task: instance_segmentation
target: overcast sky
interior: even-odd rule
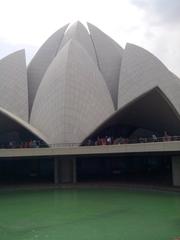
[[[51,34],[64,25],[69,22],[71,23],[80,20],[82,23],[89,22],[95,25],[119,43],[123,48],[127,42],[134,43],[148,50],[158,57],[170,70],[180,77],[180,0],[0,0],[1,11],[0,12],[0,58],[1,58],[19,49],[26,48],[27,64],[38,49]]]

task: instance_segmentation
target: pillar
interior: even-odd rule
[[[55,184],[62,183],[76,183],[76,159],[75,157],[71,157],[66,156],[59,158],[60,157],[54,159],[54,182]]]
[[[54,159],[54,183],[57,184],[59,183],[59,165],[60,159],[56,157]]]
[[[176,186],[180,186],[180,156],[173,156],[172,159],[172,173],[173,185]]]
[[[32,158],[30,165],[30,175],[34,177],[39,175],[40,173],[40,162],[39,161],[41,160],[34,158]]]
[[[77,181],[77,173],[76,162],[76,158],[73,158],[72,162],[73,160],[73,183],[76,183]]]

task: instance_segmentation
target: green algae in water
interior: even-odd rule
[[[59,190],[42,190],[36,191],[32,190],[22,191],[4,191],[0,192],[0,239],[3,240],[57,240],[55,239],[65,240],[130,240],[128,239],[139,240],[143,239],[150,240],[168,240],[180,236],[180,194],[176,193],[169,193],[134,191],[128,191],[117,189],[75,189]]]

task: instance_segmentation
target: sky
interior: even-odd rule
[[[127,42],[132,43],[144,48],[152,53],[157,57],[173,72],[180,77],[180,0],[73,0],[0,0],[0,59],[13,52],[24,48],[26,52],[27,65],[38,49],[49,36],[64,25],[68,23],[72,23],[78,20],[83,23],[90,22],[99,28],[116,41],[120,45],[124,48]]]

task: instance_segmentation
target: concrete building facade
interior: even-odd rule
[[[169,135],[180,136],[180,79],[167,69],[161,61],[143,48],[128,43],[124,49],[108,36],[89,22],[86,27],[78,21],[72,25],[67,24],[56,32],[43,44],[26,69],[24,50],[19,51],[8,56],[0,61],[0,133],[4,136],[0,138],[0,144],[5,139],[9,141],[21,141],[36,138],[48,145],[55,144],[69,144],[74,143],[81,146],[87,139],[95,139],[99,136],[111,135],[117,137],[121,135],[128,138],[137,134],[139,130],[144,134],[148,132],[160,136],[166,131]],[[173,169],[177,174],[179,167],[178,158],[173,160]],[[62,161],[62,166],[66,169],[68,165],[75,166],[71,158],[67,164]],[[179,183],[179,179],[175,173],[174,181]],[[73,179],[74,174],[69,178]]]

